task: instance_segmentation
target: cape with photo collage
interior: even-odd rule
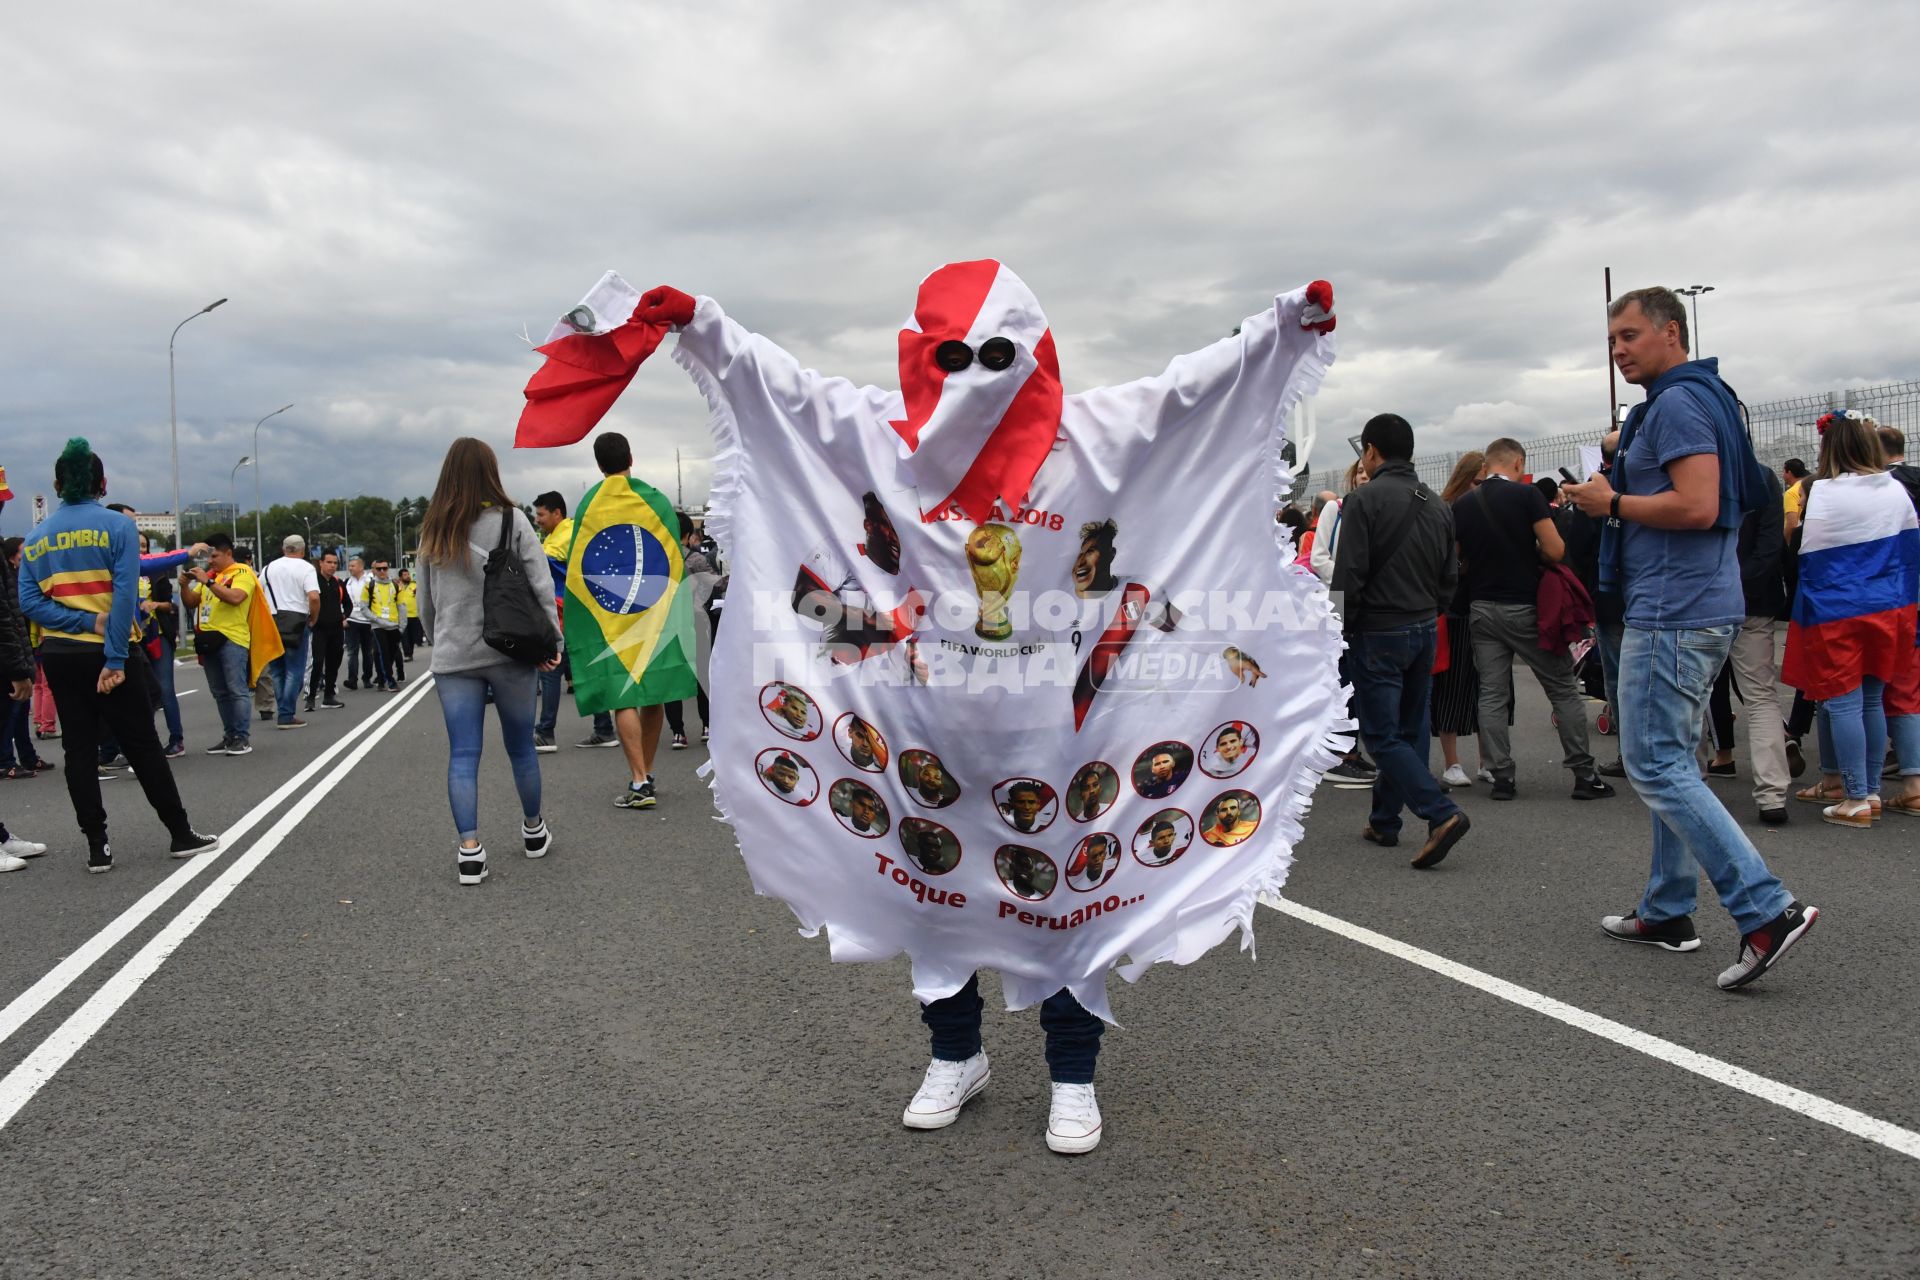
[[[1239,928],[1248,947],[1256,898],[1283,886],[1313,787],[1350,730],[1336,668],[1341,643],[1322,585],[1292,564],[1291,538],[1273,517],[1293,478],[1281,454],[1286,413],[1332,363],[1332,290],[1322,281],[1280,297],[1229,335],[1138,381],[1066,395],[1048,322],[1026,284],[998,261],[952,263],[926,277],[899,341],[900,390],[820,374],[724,314],[717,302],[661,287],[641,296],[610,272],[569,316],[574,342],[547,347],[537,410],[545,436],[580,438],[605,409],[607,388],[652,340],[622,329],[678,330],[674,356],[706,398],[717,448],[707,524],[726,552],[733,583],[712,654],[712,784],[759,892],[786,901],[809,934],[826,929],[835,961],[874,961],[908,953],[922,1002],[955,993],[979,967],[999,971],[1010,1008],[1031,1006],[1062,988],[1111,1021],[1105,974],[1116,967],[1131,982],[1157,961],[1191,963]],[[577,361],[579,396],[548,393],[574,378],[551,362]],[[630,321],[614,325],[611,301],[639,296]]]

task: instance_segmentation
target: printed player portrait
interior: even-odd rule
[[[1106,812],[1119,797],[1119,780],[1113,768],[1104,762],[1094,761],[1083,766],[1075,774],[1069,789],[1068,812],[1071,819],[1077,822],[1092,821]]]
[[[1193,750],[1183,742],[1165,741],[1150,746],[1135,759],[1131,774],[1134,788],[1143,798],[1160,799],[1172,795],[1188,777],[1193,765]]]
[[[887,745],[878,730],[869,722],[850,712],[842,715],[835,724],[833,737],[836,745],[849,762],[861,770],[872,773],[884,772],[889,758]]]
[[[993,791],[997,813],[1016,832],[1031,834],[1045,830],[1054,820],[1058,811],[1058,799],[1052,787],[1036,779],[1017,777],[998,784]]]
[[[909,862],[923,874],[930,876],[944,875],[960,862],[961,848],[956,836],[944,826],[925,818],[907,817],[899,823],[898,835],[902,850]]]
[[[1038,901],[1049,896],[1056,884],[1057,868],[1052,859],[1039,850],[1017,845],[1002,845],[995,855],[996,872],[1003,883],[1015,896],[1030,901]]]
[[[1190,845],[1193,835],[1193,820],[1180,809],[1163,809],[1141,824],[1135,835],[1132,848],[1135,858],[1144,865],[1152,867],[1165,866],[1180,857]]]
[[[1260,819],[1259,801],[1252,793],[1244,790],[1230,790],[1216,797],[1203,812],[1201,838],[1209,844],[1218,847],[1233,847],[1246,840],[1257,830]]]
[[[1260,748],[1257,731],[1249,724],[1239,721],[1231,721],[1216,727],[1202,744],[1200,767],[1203,772],[1215,778],[1225,778],[1239,775],[1252,761]]]
[[[1105,596],[1118,584],[1113,568],[1118,524],[1111,518],[1102,521],[1086,522],[1079,530],[1079,549],[1070,569],[1074,594],[1082,600]]]
[[[946,770],[938,756],[927,750],[911,749],[900,753],[897,770],[899,780],[911,799],[924,807],[938,809],[952,804],[961,794],[961,787]]]
[[[1119,840],[1107,833],[1095,833],[1087,836],[1077,845],[1068,861],[1067,880],[1070,887],[1076,891],[1087,892],[1100,888],[1111,877],[1118,866],[1120,858]]]
[[[779,747],[762,751],[756,759],[756,773],[763,785],[778,799],[797,806],[808,806],[817,798],[819,787],[817,776],[803,757],[794,752]]]
[[[890,826],[890,817],[884,802],[872,787],[853,779],[840,779],[829,791],[829,804],[837,819],[851,832],[864,838],[876,839],[886,834]]]
[[[811,741],[819,736],[822,726],[822,717],[818,705],[807,692],[792,684],[775,680],[762,688],[759,697],[763,715],[771,726],[787,737],[800,741]]]

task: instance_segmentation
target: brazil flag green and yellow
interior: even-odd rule
[[[678,516],[662,494],[644,483],[625,476],[610,476],[591,489],[580,502],[567,561],[564,600],[564,630],[577,706],[581,714],[665,704],[696,695],[692,595],[685,582],[685,565],[678,539]]]

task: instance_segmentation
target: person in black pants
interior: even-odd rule
[[[345,706],[336,698],[336,680],[343,655],[346,621],[352,610],[346,584],[337,575],[339,560],[337,552],[328,551],[322,555],[317,567],[320,586],[319,610],[313,626],[311,667],[305,710],[314,711],[317,697],[323,709],[340,709]]]
[[[45,630],[41,663],[66,734],[65,780],[79,826],[89,845],[89,872],[109,872],[113,865],[95,755],[104,736],[113,736],[128,759],[148,801],[170,832],[174,857],[217,850],[220,840],[193,830],[155,730],[151,711],[155,691],[143,649],[132,643],[137,613],[140,566],[137,531],[132,518],[99,505],[106,491],[104,466],[84,439],[71,439],[56,463],[54,480],[63,504],[27,537],[19,595],[23,612]]]

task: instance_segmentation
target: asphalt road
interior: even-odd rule
[[[556,851],[537,863],[499,847],[482,888],[455,885],[443,788],[445,741],[432,691],[311,774],[207,866],[172,862],[131,778],[107,784],[118,868],[90,877],[58,776],[0,784],[0,818],[55,851],[0,883],[0,1004],[14,1002],[124,911],[191,865],[194,877],[0,1043],[0,1098],[70,1051],[0,1130],[0,1277],[453,1276],[1911,1276],[1920,1272],[1920,1163],[1913,1157],[1505,1001],[1312,924],[1260,911],[1257,960],[1228,948],[1117,991],[1098,1081],[1107,1134],[1096,1154],[1067,1160],[1045,1150],[1046,1080],[1036,1017],[988,1008],[994,1083],[949,1130],[914,1134],[897,1123],[927,1056],[903,964],[833,967],[779,904],[756,897],[694,774],[701,748],[665,756],[659,810],[616,812],[619,754],[568,748],[542,759]],[[1539,693],[1522,677],[1520,800],[1468,796],[1474,831],[1437,872],[1358,841],[1366,793],[1322,789],[1287,894],[1291,900],[1903,1128],[1920,1129],[1910,912],[1920,824],[1892,817],[1871,833],[1827,828],[1802,804],[1787,829],[1750,828],[1775,870],[1824,917],[1802,949],[1744,995],[1714,987],[1737,942],[1729,920],[1703,891],[1703,950],[1684,956],[1609,942],[1596,919],[1632,906],[1645,871],[1648,818],[1635,798],[1571,802]],[[259,732],[250,758],[189,756],[176,771],[199,826],[228,828],[395,697],[362,693],[300,733]],[[484,764],[483,813],[506,844],[516,809],[497,740]],[[105,1005],[152,959],[159,966],[90,1037],[68,1028]],[[164,959],[201,895],[226,882],[232,890]],[[192,740],[208,742],[214,714],[203,691],[185,700]],[[1720,786],[1743,822],[1753,818],[1744,780]]]

